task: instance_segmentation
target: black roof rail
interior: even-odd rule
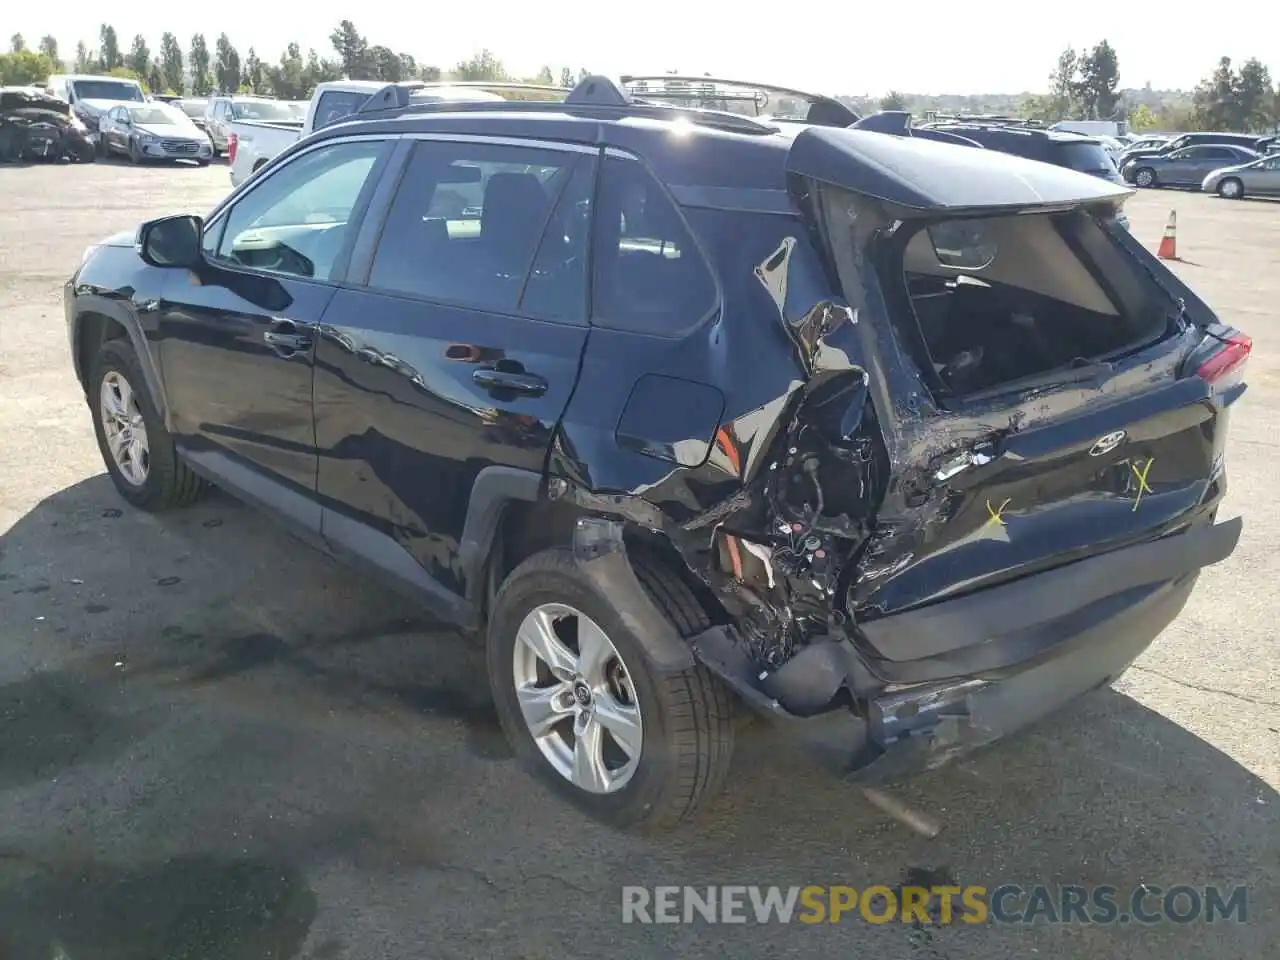
[[[635,116],[663,120],[683,120],[696,125],[758,135],[776,133],[778,128],[752,118],[728,112],[647,102],[633,99],[618,84],[608,77],[593,75],[585,78],[572,89],[528,84],[496,84],[473,82],[467,85],[485,88],[500,87],[567,92],[562,101],[505,100],[491,101],[415,101],[403,84],[389,84],[377,92],[349,119],[366,118],[362,115],[394,116],[409,113],[471,113],[498,112],[584,114],[599,117]],[[438,84],[415,84],[415,90],[425,86],[447,87],[464,85],[442,82]]]
[[[846,127],[861,120],[860,115],[835,98],[822,94],[766,83],[737,79],[675,74],[648,74],[644,75],[623,75],[619,81],[625,86],[661,81],[665,84],[675,83],[734,87],[756,91],[754,98],[744,98],[729,91],[689,89],[631,90],[631,96],[639,98],[701,100],[747,100],[755,104],[758,116],[770,102],[773,95],[801,100],[809,105],[805,121],[817,125]]]

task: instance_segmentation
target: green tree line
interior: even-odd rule
[[[243,56],[226,33],[221,33],[211,44],[204,34],[194,34],[184,46],[175,33],[163,32],[156,48],[140,33],[125,48],[113,25],[101,24],[96,49],[81,41],[70,57],[64,57],[53,34],[44,36],[33,50],[21,33],[11,36],[9,53],[0,54],[0,85],[25,85],[44,81],[49,75],[61,72],[119,76],[136,79],[153,93],[205,96],[215,93],[251,93],[289,99],[307,99],[318,83],[342,78],[393,81],[420,79],[425,80],[513,81],[570,86],[588,71],[544,66],[535,77],[524,78],[510,75],[500,60],[487,48],[446,71],[437,66],[419,63],[414,57],[368,41],[350,20],[343,20],[330,32],[331,57],[291,42],[276,61],[264,61],[252,45]]]

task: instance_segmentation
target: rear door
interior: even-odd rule
[[[1212,389],[1186,362],[1207,332],[1179,315],[1176,301],[1154,280],[1159,264],[1122,228],[1068,209],[1070,192],[1091,193],[1086,178],[1054,179],[1055,167],[1020,172],[945,170],[918,146],[844,142],[839,130],[822,149],[805,149],[803,133],[792,149],[792,172],[822,175],[820,214],[844,291],[860,318],[855,327],[893,477],[848,593],[856,620],[867,622],[1098,553],[1157,538],[1209,514],[1222,495],[1222,408]],[[987,329],[1001,332],[972,341],[971,353],[986,350],[997,374],[1050,337],[1087,322],[1102,331],[1132,319],[1138,340],[1100,357],[1081,340],[1078,357],[1034,375],[973,390],[947,389],[924,342],[938,336],[966,347],[966,337]],[[910,285],[917,239],[923,241],[953,297],[974,290],[977,306],[929,317]],[[830,186],[836,177],[858,190]],[[1112,189],[1099,179],[1095,191]]]
[[[338,291],[325,313],[316,354],[315,429],[320,453],[318,487],[325,509],[324,534],[334,545],[361,554],[386,572],[451,602],[470,586],[458,555],[469,506],[483,470],[514,468],[525,481],[540,482],[554,431],[574,388],[588,329],[586,319],[587,225],[594,181],[596,149],[564,144],[427,137],[402,141],[408,157],[399,178],[388,177],[377,205],[381,223],[371,219],[357,246],[350,283]]]

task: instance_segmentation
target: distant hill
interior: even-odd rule
[[[987,94],[969,95],[900,93],[906,109],[918,116],[928,112],[1017,115],[1025,111],[1028,103],[1044,96],[1043,92],[1027,92],[1012,94]],[[1189,90],[1156,90],[1146,87],[1120,90],[1121,100],[1129,110],[1144,104],[1154,113],[1184,109],[1191,105],[1193,93]],[[881,108],[882,97],[866,95],[841,95],[837,98],[861,113],[873,112]]]

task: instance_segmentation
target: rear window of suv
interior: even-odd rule
[[[1113,172],[1114,164],[1104,148],[1098,143],[1082,141],[1056,144],[1054,148],[1055,157],[1060,165],[1065,166],[1077,171],[1094,174]]]

